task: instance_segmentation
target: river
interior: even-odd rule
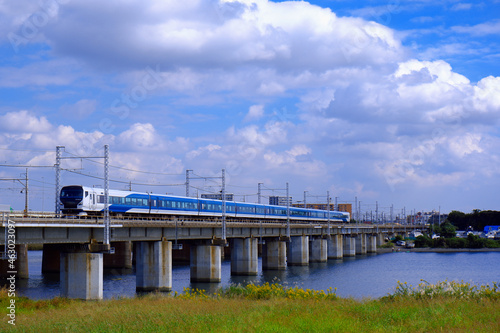
[[[500,281],[500,252],[485,252],[429,253],[395,252],[383,254],[364,255],[336,260],[330,260],[326,263],[312,263],[308,266],[300,267],[289,267],[284,271],[261,271],[261,259],[259,259],[259,275],[252,277],[234,277],[230,275],[230,261],[226,260],[222,262],[222,283],[190,283],[190,266],[174,266],[172,270],[172,290],[180,293],[186,288],[197,288],[213,292],[219,287],[224,287],[232,284],[253,282],[257,284],[268,282],[277,282],[291,286],[296,286],[306,289],[325,290],[331,287],[336,289],[337,295],[357,299],[382,297],[393,291],[399,281],[417,285],[423,280],[432,283],[447,280],[470,282],[476,284],[489,284]],[[30,279],[18,281],[18,294],[33,299],[48,299],[59,296],[59,276],[41,274],[42,251],[28,251]],[[103,285],[103,294],[105,299],[135,296],[136,278],[133,270],[105,270]]]

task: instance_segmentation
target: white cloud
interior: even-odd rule
[[[467,10],[471,9],[473,5],[470,3],[457,3],[452,6],[451,10],[456,11]]]
[[[118,136],[117,141],[121,149],[128,151],[139,151],[143,150],[152,151],[160,151],[164,149],[164,142],[162,138],[157,134],[155,129],[153,125],[149,123],[143,124],[137,123],[132,125],[129,129],[123,132]]]
[[[275,3],[266,0],[216,3],[192,2],[180,7],[173,2],[163,3],[151,0],[140,4],[109,2],[105,5],[92,1],[81,2],[75,1],[61,7],[57,20],[48,25],[44,34],[55,50],[89,62],[114,67],[129,68],[146,64],[159,64],[161,68],[181,67],[201,70],[205,68],[228,68],[238,66],[272,67],[284,70],[302,70],[309,68],[322,71],[338,66],[348,66],[361,63],[381,64],[401,59],[405,51],[390,29],[376,23],[352,18],[338,17],[329,10],[303,2],[291,2]]]
[[[60,110],[65,117],[69,117],[75,119],[83,119],[89,116],[95,112],[97,105],[97,101],[95,100],[83,99],[73,104],[66,104],[61,106]]]
[[[17,112],[10,112],[0,117],[0,129],[6,133],[25,133],[30,134],[34,133],[47,132],[51,130],[52,126],[45,117],[37,117],[32,113],[28,111],[24,110]]]
[[[249,109],[248,113],[247,114],[244,119],[245,122],[247,122],[261,119],[263,117],[264,113],[264,106],[262,105],[252,105]]]
[[[454,31],[460,33],[465,33],[470,34],[474,36],[482,36],[494,34],[500,34],[500,20],[494,20],[485,23],[481,23],[473,26],[457,26],[450,28]]]
[[[500,111],[500,77],[489,76],[485,78],[478,82],[477,86],[474,87],[474,103],[475,109],[482,112],[491,111],[496,112],[497,116]]]

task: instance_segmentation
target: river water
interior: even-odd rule
[[[181,293],[184,288],[196,288],[214,292],[218,288],[240,283],[244,284],[250,282],[257,284],[268,282],[278,282],[292,287],[296,286],[306,289],[325,290],[331,287],[336,289],[337,295],[357,299],[382,297],[394,291],[398,281],[406,282],[415,286],[424,280],[430,283],[447,280],[470,282],[476,284],[489,284],[500,281],[500,252],[456,253],[429,253],[396,252],[383,254],[364,255],[336,260],[330,260],[326,263],[312,263],[308,266],[300,267],[289,267],[284,271],[261,271],[261,262],[259,258],[259,274],[253,277],[234,277],[230,275],[230,261],[226,260],[222,262],[222,283],[190,283],[190,266],[174,266],[172,270],[172,290]],[[18,281],[18,294],[34,299],[49,299],[60,295],[58,275],[41,275],[42,251],[28,251],[30,279]],[[133,270],[104,270],[103,293],[105,299],[127,297],[134,297],[136,284],[135,274]]]

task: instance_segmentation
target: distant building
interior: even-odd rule
[[[431,224],[436,225],[440,223],[442,223],[448,218],[448,214],[443,214],[439,215],[439,213],[435,212],[434,211],[427,221],[428,224]]]
[[[340,203],[339,202],[337,211],[346,212],[348,212],[352,217],[352,204],[348,203]],[[327,210],[328,210],[328,205],[325,203],[314,203],[310,204],[306,204],[306,208],[314,209]],[[335,209],[335,205],[334,203],[330,203],[330,211],[334,211]],[[297,207],[304,208],[304,204],[293,204],[292,207]]]
[[[287,198],[284,196],[270,196],[269,199],[269,204],[272,205],[283,206],[287,206]],[[292,197],[289,197],[288,202],[289,205],[292,206]]]
[[[218,193],[214,194],[201,194],[201,198],[205,199],[220,200],[222,201],[222,195],[221,193]],[[234,194],[230,194],[226,193],[225,196],[225,201],[234,201]]]

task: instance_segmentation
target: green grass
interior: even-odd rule
[[[394,293],[382,298],[359,301],[337,297],[333,290],[322,292],[297,288],[288,288],[275,284],[259,286],[232,286],[210,296],[201,291],[187,290],[180,295],[168,296],[153,294],[141,297],[100,301],[84,301],[55,298],[51,300],[35,301],[24,298],[16,298],[16,327],[9,326],[6,315],[0,323],[0,331],[39,332],[472,332],[500,332],[500,291],[497,283],[491,286],[475,286],[447,281],[433,285],[424,283],[414,288],[403,283],[398,284]],[[4,289],[0,294],[0,306],[5,309],[9,301]]]

